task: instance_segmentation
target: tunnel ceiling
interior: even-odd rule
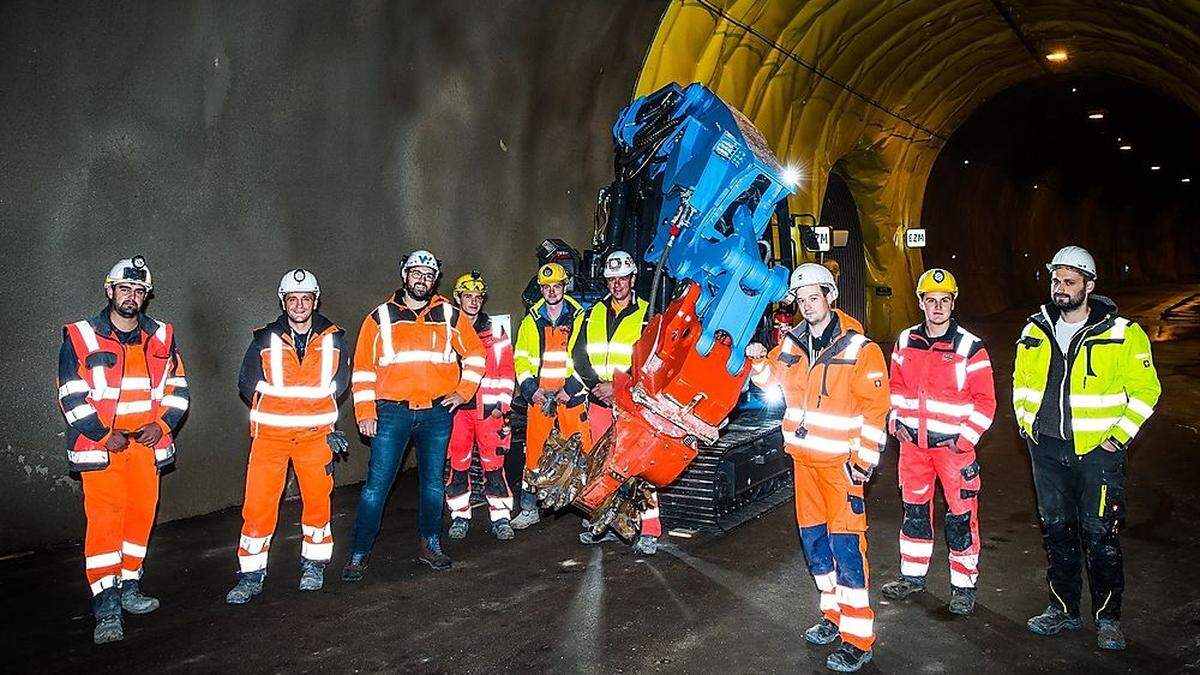
[[[863,218],[864,241],[872,289],[868,289],[868,327],[876,333],[893,331],[915,316],[910,290],[922,267],[919,252],[899,248],[904,229],[919,226],[925,180],[940,149],[977,106],[1000,92],[1033,78],[1106,74],[1137,81],[1176,100],[1200,115],[1200,48],[1200,3],[1001,0],[826,0],[676,0],[668,6],[646,60],[637,89],[639,96],[670,82],[702,82],[749,116],[785,162],[802,166],[808,178],[793,201],[793,211],[818,212],[829,170],[846,175]],[[1068,52],[1067,61],[1053,63],[1045,57],[1056,49]]]

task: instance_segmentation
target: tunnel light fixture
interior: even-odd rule
[[[1152,171],[1160,171],[1162,167],[1160,166],[1162,165],[1152,165],[1148,168]]]
[[[953,260],[954,260],[957,258],[957,254],[951,254],[950,258]]]
[[[1183,177],[1180,182],[1186,184],[1191,182],[1191,181],[1190,177]]]
[[[1036,184],[1036,183],[1032,186],[1034,190],[1038,190],[1039,188],[1039,184]]]
[[[1098,110],[1092,111],[1088,114],[1088,119],[1095,120],[1101,120],[1105,118],[1105,112]]]
[[[1076,87],[1072,87],[1071,89],[1071,93],[1077,93],[1077,89]]]
[[[969,165],[970,161],[969,159],[964,159],[963,161],[963,165]]]
[[[1133,149],[1132,145],[1128,144],[1121,144],[1118,149],[1122,151],[1130,151]]]
[[[1046,60],[1053,63],[1061,63],[1066,61],[1069,59],[1069,55],[1065,50],[1057,49],[1045,55]]]
[[[797,187],[803,178],[803,171],[798,167],[789,165],[784,167],[781,174],[781,181],[790,187]]]

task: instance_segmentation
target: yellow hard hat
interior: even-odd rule
[[[547,285],[559,282],[565,282],[567,278],[567,271],[561,264],[552,262],[543,265],[538,269],[537,280],[539,285]]]
[[[916,290],[918,298],[928,292],[942,292],[949,293],[956,298],[958,294],[958,286],[955,277],[947,270],[939,268],[932,268],[923,273],[918,279]]]
[[[453,293],[455,299],[458,299],[462,293],[478,293],[483,295],[487,295],[487,285],[483,277],[477,270],[473,270],[471,273],[460,276],[455,283]]]

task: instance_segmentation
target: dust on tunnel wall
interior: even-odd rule
[[[398,258],[415,247],[429,247],[443,259],[447,278],[478,267],[490,280],[492,312],[520,312],[519,293],[532,273],[536,243],[552,235],[582,246],[590,237],[596,190],[612,179],[610,125],[628,96],[665,3],[640,0],[556,2],[347,2],[260,4],[233,1],[183,2],[6,3],[0,10],[0,111],[0,211],[6,279],[3,365],[9,379],[0,392],[0,552],[82,536],[80,483],[66,474],[62,419],[56,405],[54,377],[62,324],[93,314],[103,302],[100,279],[117,257],[146,254],[157,284],[150,314],[174,322],[191,383],[193,406],[179,442],[178,468],[163,479],[159,522],[241,503],[248,443],[245,408],[236,395],[237,369],[252,330],[277,314],[275,290],[284,269],[306,265],[322,281],[322,310],[355,336],[363,316],[398,284]],[[351,461],[338,465],[338,484],[364,478],[367,449],[355,443]],[[353,429],[351,406],[344,404],[341,428]]]

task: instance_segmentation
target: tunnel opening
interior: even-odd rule
[[[1047,280],[1044,264],[1060,246],[1074,243],[1088,248],[1097,259],[1100,292],[1134,284],[1190,282],[1200,279],[1200,236],[1194,228],[1200,215],[1200,162],[1195,160],[1200,144],[1196,113],[1146,86],[1122,78],[1097,75],[1075,78],[1047,77],[1019,85],[984,102],[952,135],[934,163],[926,186],[922,222],[928,234],[925,267],[946,267],[957,274],[961,286],[960,312],[984,315],[1042,300]]]
[[[820,213],[820,224],[831,228],[833,248],[825,256],[825,262],[830,261],[839,285],[839,298],[837,302],[838,307],[862,323],[866,321],[866,302],[867,284],[864,246],[858,208],[846,178],[842,176],[840,171],[836,170],[830,173]]]

